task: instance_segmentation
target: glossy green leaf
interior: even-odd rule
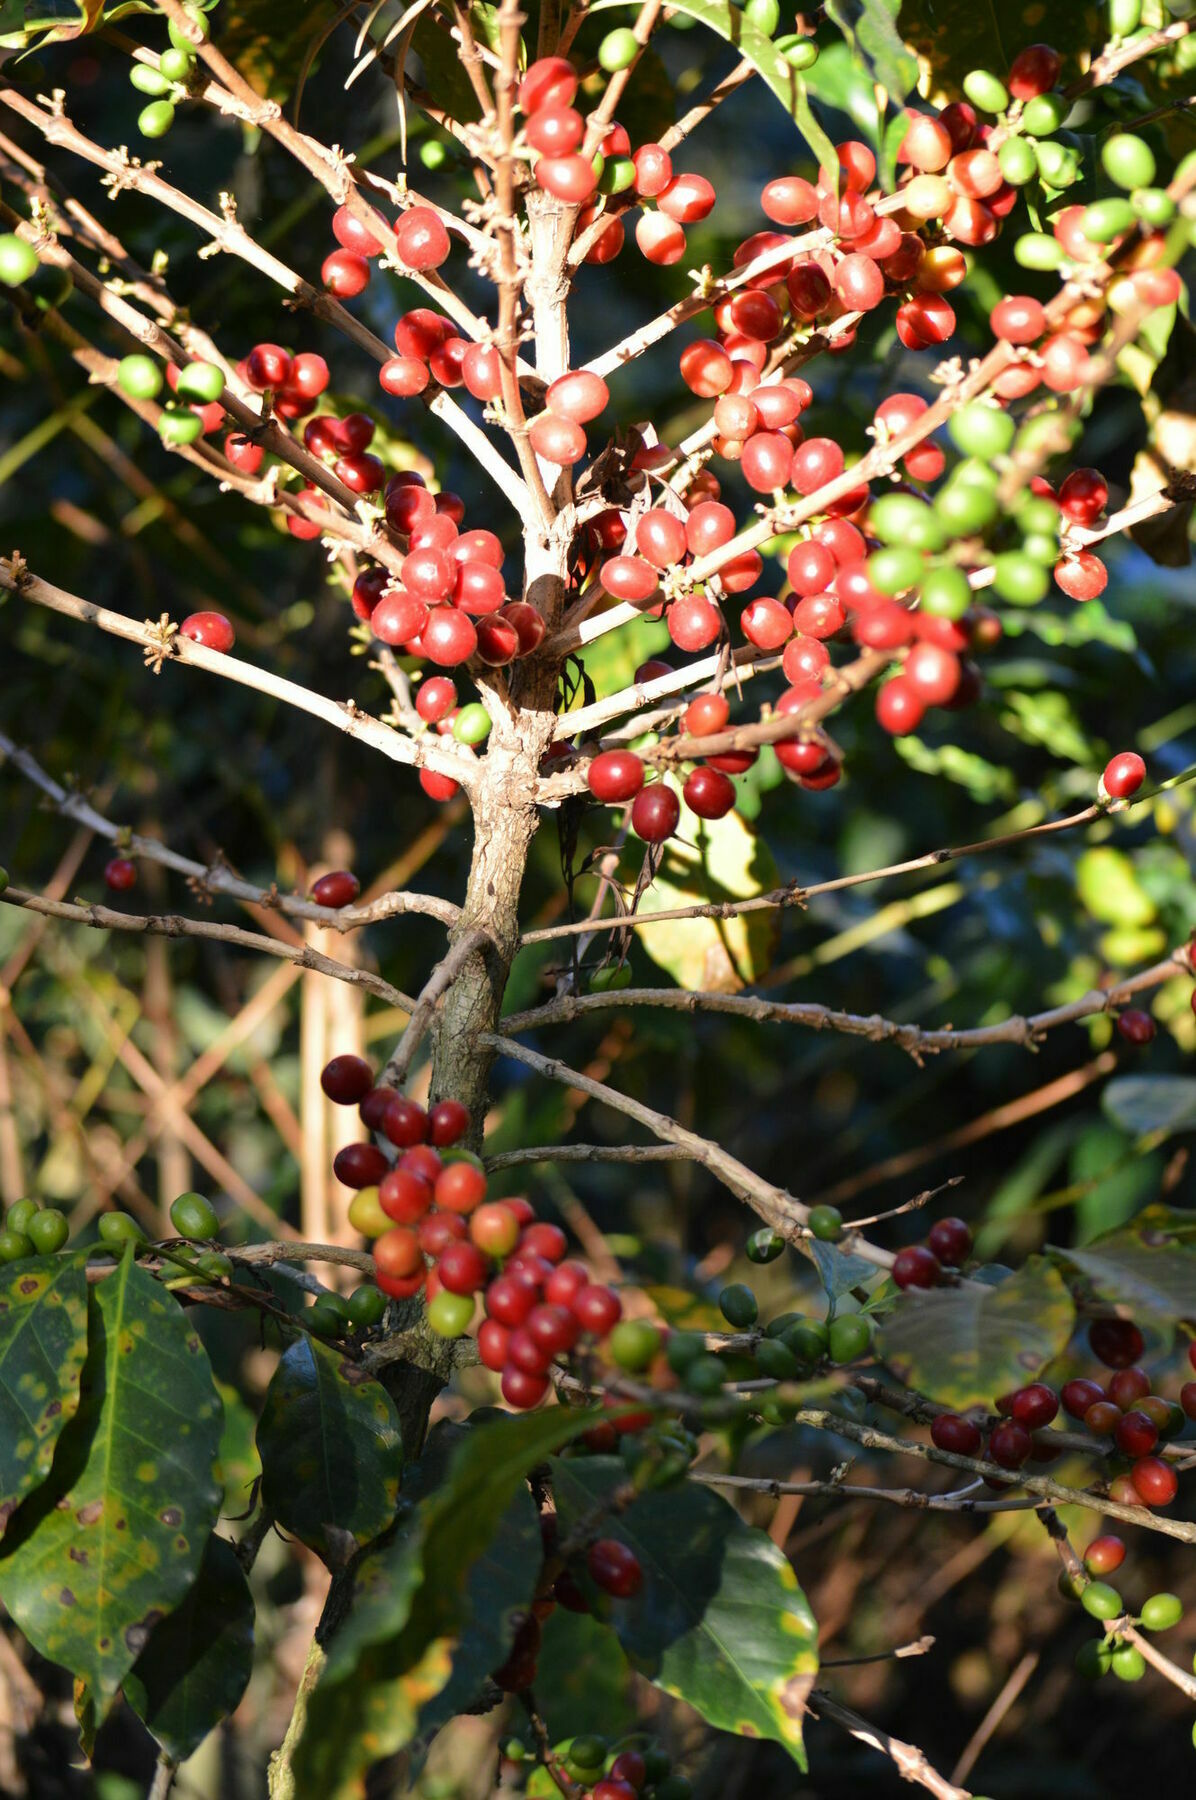
[[[535,1688],[537,1705],[554,1742],[566,1736],[595,1732],[613,1736],[634,1729],[637,1721],[636,1697],[632,1688],[632,1675],[613,1629],[592,1615],[574,1613],[559,1605],[544,1624]]]
[[[992,1401],[993,1396],[1028,1382],[1065,1346],[1074,1324],[1074,1307],[1058,1270],[1043,1257],[1032,1257],[1018,1272],[983,1290],[975,1282],[926,1292],[911,1291],[901,1296],[877,1333],[877,1354],[904,1384],[957,1409]]]
[[[610,1524],[610,1533],[633,1549],[645,1571],[640,1594],[611,1604],[611,1620],[631,1664],[656,1685],[692,1706],[708,1723],[734,1734],[777,1741],[805,1768],[802,1725],[805,1702],[818,1667],[817,1630],[809,1606],[788,1561],[766,1533],[745,1525],[731,1505],[711,1489],[689,1482],[640,1496]],[[588,1457],[553,1460],[552,1484],[565,1535],[627,1479],[621,1459]]]
[[[21,1501],[49,1472],[60,1432],[77,1411],[80,1397],[80,1377],[87,1351],[87,1292],[85,1252],[27,1259],[4,1267],[0,1274],[0,1530]]]
[[[470,1618],[470,1578],[481,1557],[486,1556],[531,1469],[593,1422],[593,1411],[559,1408],[521,1416],[499,1415],[435,1443],[404,1494],[421,1496],[402,1516],[394,1537],[365,1558],[355,1574],[354,1600],[344,1624],[331,1641],[327,1663],[309,1701],[307,1725],[294,1758],[298,1791],[321,1795],[321,1800],[360,1800],[369,1766],[413,1741],[423,1717],[436,1719],[433,1704],[454,1675],[454,1652]],[[533,1581],[540,1565],[538,1544],[524,1571]]]
[[[1157,1204],[1147,1208],[1129,1225],[1110,1232],[1085,1247],[1052,1252],[1060,1263],[1084,1278],[1096,1298],[1125,1306],[1138,1324],[1152,1326],[1169,1340],[1177,1318],[1196,1318],[1196,1215]]]
[[[683,803],[678,833],[667,843],[658,874],[639,902],[640,914],[749,898],[779,885],[777,867],[763,839],[733,810],[720,820],[699,820]],[[734,992],[759,980],[769,969],[779,935],[778,915],[771,908],[725,918],[701,918],[665,922],[642,933],[642,948],[686,990]]]
[[[1106,1084],[1101,1097],[1104,1113],[1125,1131],[1136,1137],[1161,1133],[1169,1136],[1196,1128],[1196,1077],[1161,1075],[1119,1076]]]
[[[174,1300],[127,1255],[111,1275],[89,1291],[89,1346],[78,1413],[61,1434],[49,1477],[13,1516],[0,1553],[0,1594],[17,1624],[38,1650],[88,1683],[102,1713],[158,1623],[184,1596],[196,1575],[217,1511],[220,1491],[214,1473],[222,1413],[203,1346]]]
[[[894,102],[901,102],[916,85],[918,74],[917,60],[902,40],[896,24],[902,0],[828,0],[826,14],[839,26],[853,51],[863,61],[875,83],[884,88]]]
[[[790,67],[772,40],[755,27],[730,0],[674,0],[673,10],[683,13],[732,44],[741,57],[752,63],[762,79],[794,120],[819,166],[835,172],[837,164],[834,148],[810,108],[803,76]],[[589,9],[591,13],[639,5],[639,0],[595,0]]]
[[[380,1535],[394,1516],[403,1464],[402,1444],[396,1407],[385,1389],[350,1359],[306,1335],[287,1349],[268,1387],[257,1432],[257,1448],[262,1462],[262,1498],[276,1521],[331,1562],[343,1563],[347,1551]]]
[[[825,1292],[832,1301],[858,1287],[869,1288],[876,1284],[881,1274],[876,1265],[833,1244],[811,1237],[804,1244],[816,1266]]]
[[[124,1697],[171,1759],[179,1762],[190,1756],[211,1730],[236,1709],[249,1682],[253,1658],[254,1605],[243,1569],[230,1543],[214,1534],[208,1541],[197,1579],[181,1604],[154,1628],[146,1647],[123,1683]]]

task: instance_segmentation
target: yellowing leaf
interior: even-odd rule
[[[683,805],[678,834],[668,842],[659,875],[639,903],[640,914],[751,898],[778,885],[777,867],[766,845],[735,811],[718,821],[701,821]],[[760,979],[771,964],[779,929],[775,908],[726,918],[703,917],[665,922],[643,932],[643,944],[649,955],[687,991],[734,992]]]

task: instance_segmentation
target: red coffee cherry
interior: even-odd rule
[[[622,1306],[618,1296],[611,1288],[591,1282],[580,1288],[568,1303],[585,1331],[599,1338],[606,1336],[622,1315]]]
[[[1024,101],[1046,93],[1056,85],[1063,61],[1055,48],[1045,44],[1032,44],[1019,52],[1010,66],[1006,82],[1009,93],[1015,99]]]
[[[736,795],[734,785],[726,775],[715,769],[700,766],[692,771],[684,784],[683,795],[686,804],[699,818],[716,819],[724,817],[734,806]]]
[[[213,611],[203,611],[186,617],[180,628],[182,635],[197,644],[221,653],[230,652],[235,642],[235,634],[233,626],[225,616]]]
[[[431,207],[416,205],[403,214],[396,226],[396,244],[400,259],[407,268],[420,271],[438,267],[447,259],[451,247],[448,233],[439,215]]]
[[[326,1096],[337,1105],[351,1105],[359,1103],[372,1088],[373,1078],[370,1066],[362,1057],[346,1054],[331,1058],[320,1073],[320,1085]]]
[[[520,83],[518,91],[518,104],[525,113],[532,114],[545,107],[570,105],[577,91],[579,78],[572,64],[565,57],[549,56],[536,60],[529,66]]]
[[[647,260],[658,266],[669,266],[680,260],[686,249],[686,238],[683,226],[658,211],[642,212],[635,226],[636,245]]]
[[[1046,315],[1042,304],[1032,297],[1010,295],[999,301],[990,314],[990,323],[995,336],[1014,345],[1028,345],[1036,342],[1046,328]]]
[[[435,1101],[428,1110],[428,1134],[431,1144],[439,1148],[446,1148],[458,1142],[469,1129],[470,1113],[463,1103],[453,1097]]]
[[[364,291],[370,279],[370,269],[368,261],[362,255],[343,249],[332,252],[325,258],[321,268],[321,281],[338,298],[352,298]]]
[[[673,177],[672,163],[669,155],[659,144],[650,143],[640,146],[635,152],[633,158],[636,193],[647,198],[656,197],[667,188]]]
[[[1138,1049],[1147,1045],[1156,1037],[1157,1028],[1152,1017],[1141,1009],[1130,1008],[1120,1014],[1116,1020],[1118,1033],[1126,1042]]]
[[[631,813],[631,829],[645,842],[658,843],[670,837],[676,829],[680,816],[680,801],[674,790],[661,781],[641,790],[634,800]]]
[[[129,891],[137,882],[137,867],[129,858],[118,856],[108,861],[104,869],[104,880],[109,889],[115,892]]]
[[[566,372],[550,384],[546,397],[546,405],[554,412],[581,424],[588,422],[599,416],[609,403],[610,396],[607,384],[601,377],[587,370]]]
[[[1071,472],[1059,487],[1058,500],[1061,511],[1071,522],[1088,527],[1094,525],[1105,509],[1108,499],[1108,484],[1097,469],[1081,468]]]
[[[618,1539],[602,1538],[595,1541],[590,1547],[587,1558],[589,1572],[596,1585],[616,1598],[628,1598],[639,1592],[643,1584],[643,1571],[638,1559],[633,1551]]]
[[[929,1231],[927,1241],[929,1247],[941,1263],[951,1267],[961,1267],[967,1260],[972,1248],[972,1234],[966,1223],[959,1218],[951,1217],[936,1222]]]
[[[945,1413],[936,1417],[931,1424],[930,1433],[932,1441],[938,1448],[957,1454],[976,1457],[980,1454],[983,1440],[981,1431],[973,1421],[954,1413]]]
[[[1150,1392],[1150,1381],[1145,1371],[1138,1367],[1132,1366],[1118,1370],[1110,1379],[1108,1386],[1109,1397],[1123,1412],[1128,1412],[1136,1403]]]
[[[1091,1407],[1106,1400],[1105,1390],[1096,1382],[1081,1378],[1077,1378],[1064,1383],[1060,1395],[1064,1409],[1073,1419],[1083,1420]]]
[[[687,652],[695,652],[716,641],[722,631],[723,621],[719,609],[702,593],[683,594],[667,611],[666,621],[671,641],[679,648]]]
[[[1081,603],[1099,597],[1107,585],[1108,571],[1101,558],[1089,551],[1083,550],[1067,555],[1055,565],[1053,572],[1056,583],[1067,596]]]
[[[1178,1478],[1173,1468],[1159,1457],[1147,1456],[1134,1463],[1130,1471],[1130,1480],[1140,1502],[1152,1507],[1168,1505],[1174,1498],[1178,1489]]]
[[[990,1459],[1003,1468],[1018,1469],[1029,1458],[1033,1449],[1033,1441],[1029,1432],[1020,1424],[1012,1420],[1005,1420],[993,1430],[989,1440],[988,1452]]]
[[[360,884],[356,876],[349,871],[340,870],[328,873],[312,884],[311,898],[319,905],[334,909],[340,909],[351,904],[360,894]]]
[[[358,1142],[343,1147],[334,1158],[333,1171],[339,1181],[348,1187],[361,1188],[378,1184],[389,1171],[390,1165],[384,1153],[371,1142]]]
[[[605,804],[634,799],[643,787],[644,777],[644,766],[640,758],[630,751],[615,751],[602,752],[593,759],[587,772],[587,785],[596,799]]]
[[[1042,1383],[1033,1383],[1016,1390],[1010,1398],[1008,1410],[1012,1418],[1031,1432],[1049,1425],[1059,1412],[1059,1398],[1053,1389]]]
[[[1135,1363],[1144,1351],[1145,1343],[1141,1331],[1131,1321],[1115,1317],[1095,1319],[1089,1328],[1089,1344],[1094,1356],[1109,1368],[1124,1369]]]
[[[914,1287],[925,1289],[936,1286],[941,1274],[941,1268],[938,1258],[926,1246],[916,1245],[907,1247],[898,1252],[891,1271],[894,1282],[903,1289]]]
[[[657,203],[661,213],[681,224],[695,222],[707,217],[715,204],[716,194],[714,187],[708,179],[698,174],[686,173],[676,176],[660,194]]]
[[[1139,754],[1126,751],[1114,756],[1105,767],[1100,783],[1110,798],[1118,799],[1130,797],[1141,787],[1146,775],[1146,765]]]
[[[1153,1451],[1158,1441],[1158,1431],[1154,1423],[1146,1413],[1137,1408],[1125,1412],[1115,1428],[1114,1436],[1117,1447],[1123,1454],[1134,1457],[1143,1457]]]
[[[1114,1572],[1125,1560],[1126,1546],[1119,1537],[1109,1534],[1093,1539],[1084,1554],[1084,1568],[1090,1575],[1101,1576]]]
[[[592,162],[582,155],[577,153],[559,156],[542,156],[537,160],[533,172],[538,185],[545,191],[569,205],[580,205],[591,198],[597,185]]]
[[[916,730],[921,722],[925,711],[925,704],[913,684],[902,674],[885,682],[877,694],[876,705],[876,716],[879,724],[892,735],[904,735]]]

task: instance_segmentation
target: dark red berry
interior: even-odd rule
[[[1042,1383],[1032,1383],[1018,1390],[1012,1395],[1009,1409],[1011,1417],[1030,1431],[1038,1430],[1050,1424],[1058,1414],[1060,1400],[1054,1390]]]
[[[1105,1401],[1106,1395],[1105,1390],[1096,1382],[1081,1378],[1077,1378],[1066,1382],[1061,1390],[1061,1398],[1064,1409],[1073,1419],[1082,1420],[1093,1405]]]
[[[360,893],[360,884],[356,876],[349,871],[342,870],[329,873],[319,878],[312,886],[311,897],[319,905],[335,909],[343,908],[351,904]]]
[[[936,1286],[941,1273],[941,1266],[935,1254],[924,1245],[908,1246],[897,1254],[891,1271],[894,1282],[903,1289],[914,1287],[925,1289]]]
[[[966,1223],[957,1217],[950,1217],[936,1222],[929,1231],[927,1241],[929,1248],[942,1264],[952,1267],[960,1267],[966,1262],[972,1247],[972,1234]]]
[[[1108,1367],[1120,1369],[1135,1363],[1143,1352],[1145,1345],[1141,1331],[1131,1321],[1115,1317],[1096,1319],[1089,1328],[1089,1345],[1096,1358]]]
[[[639,1592],[643,1583],[643,1571],[637,1556],[630,1548],[618,1539],[600,1538],[591,1545],[587,1560],[588,1569],[595,1584],[614,1597],[629,1598]]]
[[[972,1421],[957,1414],[945,1413],[938,1416],[932,1421],[930,1432],[932,1441],[939,1449],[966,1456],[975,1457],[979,1455],[982,1444],[982,1435],[978,1426]]]
[[[137,867],[130,859],[119,856],[109,860],[104,869],[104,880],[109,889],[116,892],[128,891],[137,883]]]
[[[321,1073],[320,1081],[324,1094],[337,1105],[351,1105],[359,1103],[370,1090],[373,1084],[372,1072],[368,1063],[359,1056],[347,1054],[334,1057],[325,1066]]]
[[[988,1453],[990,1458],[1000,1466],[1009,1469],[1018,1469],[1029,1457],[1033,1448],[1033,1442],[1029,1432],[1014,1420],[1006,1420],[999,1424],[990,1435]]]

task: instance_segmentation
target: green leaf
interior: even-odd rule
[[[1080,898],[1091,915],[1102,922],[1117,926],[1141,926],[1149,924],[1156,918],[1156,907],[1140,884],[1132,859],[1124,852],[1110,845],[1098,845],[1084,851],[1076,861],[1076,886]]]
[[[488,1552],[530,1469],[594,1422],[594,1411],[559,1408],[516,1417],[500,1414],[459,1434],[434,1436],[404,1495],[426,1490],[387,1543],[364,1558],[356,1572],[353,1601],[346,1620],[331,1642],[327,1662],[309,1701],[307,1724],[294,1757],[297,1792],[320,1794],[322,1800],[360,1800],[368,1767],[411,1742],[420,1727],[420,1716],[435,1719],[432,1703],[453,1677],[453,1653],[470,1619],[470,1580],[473,1569]],[[541,1563],[537,1544],[525,1571],[533,1581]]]
[[[631,1673],[613,1630],[592,1615],[574,1613],[559,1605],[544,1625],[535,1686],[536,1703],[553,1742],[569,1736],[594,1732],[612,1736],[635,1729],[637,1718]]]
[[[218,1380],[216,1384],[223,1408],[223,1423],[219,1449],[218,1470],[224,1489],[221,1511],[226,1516],[239,1516],[245,1512],[250,1502],[253,1485],[261,1476],[261,1462],[255,1442],[256,1419],[234,1386]]]
[[[243,1569],[230,1543],[215,1534],[208,1539],[198,1577],[183,1602],[154,1628],[146,1647],[123,1683],[124,1697],[171,1759],[179,1762],[191,1755],[212,1729],[235,1710],[243,1695],[252,1671],[254,1606]]]
[[[47,43],[72,40],[95,29],[100,22],[103,11],[103,0],[4,0],[0,7],[0,48],[25,49],[36,41]]]
[[[811,1237],[805,1244],[818,1270],[825,1292],[832,1301],[858,1287],[869,1288],[875,1285],[880,1273],[875,1264],[824,1241]]]
[[[1074,1308],[1062,1277],[1046,1258],[1034,1256],[1017,1273],[982,1291],[974,1284],[903,1295],[877,1333],[877,1354],[904,1384],[958,1409],[991,1401],[993,1397],[1031,1380],[1066,1345],[1074,1323]]]
[[[864,61],[873,80],[886,91],[894,101],[901,102],[916,85],[918,76],[917,59],[903,42],[895,22],[901,9],[901,0],[828,0],[826,14],[843,32],[850,48]]]
[[[802,76],[789,66],[771,39],[754,26],[730,0],[673,0],[673,9],[690,17],[733,45],[741,57],[750,62],[798,126],[810,150],[822,168],[836,173],[838,167],[834,147],[811,110]],[[641,0],[595,0],[589,9],[592,14],[616,7],[639,6]]]
[[[283,102],[290,95],[314,40],[322,36],[337,10],[337,0],[306,0],[302,6],[280,4],[280,0],[224,0],[216,15],[215,31],[220,49],[259,94]]]
[[[86,1252],[27,1259],[3,1268],[0,1281],[0,1530],[25,1496],[45,1477],[51,1466],[59,1434],[79,1408],[81,1374],[87,1351],[87,1305]]]
[[[1176,1211],[1160,1204],[1146,1208],[1131,1224],[1105,1235],[1086,1247],[1052,1252],[1059,1262],[1083,1276],[1099,1299],[1127,1306],[1137,1323],[1152,1326],[1169,1342],[1177,1318],[1196,1319],[1196,1214]]]
[[[34,1648],[88,1683],[102,1714],[161,1618],[181,1600],[194,1579],[219,1507],[219,1486],[213,1473],[220,1433],[220,1406],[203,1346],[175,1302],[127,1254],[114,1272],[89,1292],[89,1344],[79,1411],[60,1436],[49,1477],[13,1516],[0,1554],[0,1595]]]
[[[719,820],[699,820],[683,803],[678,833],[666,844],[659,872],[639,903],[641,916],[663,910],[751,898],[779,884],[779,874],[767,845],[734,810]],[[642,933],[643,948],[685,990],[734,992],[761,979],[770,966],[780,930],[776,912],[764,909],[723,919],[705,918],[667,921]]]
[[[612,1604],[612,1622],[631,1664],[657,1686],[689,1704],[711,1725],[740,1735],[777,1741],[805,1769],[802,1722],[806,1698],[818,1666],[817,1631],[810,1609],[788,1561],[767,1534],[746,1525],[726,1500],[705,1486],[689,1483],[640,1496],[611,1524],[610,1531],[636,1553],[645,1574],[640,1594]],[[552,1483],[565,1535],[627,1480],[621,1459],[588,1457],[553,1460]]]
[[[327,1560],[344,1562],[347,1538],[360,1547],[381,1533],[393,1519],[402,1471],[402,1446],[397,1410],[385,1389],[353,1362],[317,1340],[304,1336],[286,1351],[267,1389],[257,1433],[257,1448],[262,1461],[262,1499],[276,1521]]]
[[[416,21],[411,41],[414,50],[424,67],[424,84],[451,118],[461,122],[476,122],[480,116],[478,101],[461,60],[457,42],[431,12],[423,12]],[[480,45],[496,48],[498,39],[497,6],[476,1],[470,8],[470,17],[475,36]]]
[[[1196,1128],[1196,1078],[1164,1075],[1142,1075],[1115,1078],[1106,1084],[1102,1094],[1102,1107],[1107,1117],[1135,1137],[1160,1133],[1168,1136]]]

